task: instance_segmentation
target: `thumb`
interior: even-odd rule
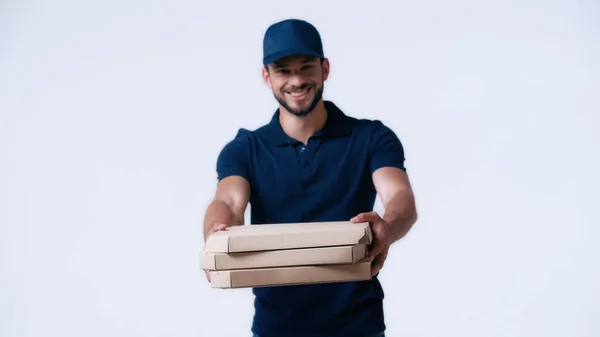
[[[205,233],[204,237],[204,241],[206,241],[208,238],[209,237],[216,232],[219,231],[223,230],[227,228],[227,225],[218,223],[216,224],[215,224]]]
[[[227,226],[224,224],[216,224],[213,228],[213,229],[216,233],[216,231],[224,230]]]

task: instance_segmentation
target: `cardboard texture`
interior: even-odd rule
[[[373,239],[369,223],[354,223],[347,221],[341,222],[323,222],[249,225],[229,227],[225,230],[214,233],[208,237],[205,243],[205,251],[209,253],[227,253],[261,251],[291,249],[355,245],[369,245]]]
[[[211,285],[212,288],[237,288],[294,285],[324,283],[354,281],[363,281],[371,279],[371,264],[366,258],[354,264],[313,266],[306,266],[271,268],[250,269],[219,271],[210,271]]]
[[[217,253],[203,252],[200,257],[200,268],[208,270],[227,270],[278,267],[318,265],[345,264],[352,264],[357,262],[365,257],[367,252],[367,245],[352,245],[350,246],[342,246],[311,248],[248,252],[228,253]]]

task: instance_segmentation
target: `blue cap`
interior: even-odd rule
[[[305,21],[297,19],[289,19],[272,24],[266,31],[263,42],[263,63],[265,66],[281,58],[292,55],[306,55],[324,58],[322,43],[321,38],[316,28],[311,24]]]

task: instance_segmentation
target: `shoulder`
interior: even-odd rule
[[[330,107],[338,111],[343,118],[343,122],[342,122],[345,126],[349,126],[356,132],[363,134],[370,134],[378,132],[391,130],[391,128],[387,125],[380,119],[372,119],[361,117],[356,117],[359,115],[354,111],[348,111],[346,107],[342,108],[338,107],[335,103],[327,101],[327,107]]]
[[[253,138],[256,137],[255,132],[245,128],[239,128],[235,134],[225,143],[218,154],[217,158],[216,167],[219,181],[229,176],[241,176],[250,182],[251,180],[252,164],[251,166],[252,156],[251,155],[254,142]]]
[[[238,146],[236,147],[242,146],[249,147],[258,140],[268,138],[268,125],[264,125],[256,129],[242,128],[244,127],[238,129],[233,136],[229,138],[227,142],[225,143],[225,147]]]
[[[251,134],[248,130],[243,128],[239,128],[236,134],[232,137],[228,138],[226,142],[223,146],[220,153],[220,157],[232,155],[236,156],[245,151],[249,149],[250,143],[251,145],[250,138]]]
[[[379,119],[358,118],[349,116],[347,119],[352,126],[353,131],[357,137],[372,144],[382,140],[382,139],[390,139],[399,142],[400,140],[396,132],[387,124],[383,121]]]
[[[353,133],[354,137],[361,145],[366,147],[369,159],[369,165],[371,173],[382,167],[396,167],[405,170],[404,163],[404,147],[395,131],[380,119],[357,118],[355,117],[347,117],[347,121],[353,124]]]
[[[392,131],[390,127],[381,120],[377,119],[356,119],[357,131],[368,134],[372,134],[384,131]]]

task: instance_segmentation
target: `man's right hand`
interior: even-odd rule
[[[215,223],[212,228],[211,227],[205,235],[205,237],[204,241],[206,242],[206,240],[209,236],[218,231],[226,229],[228,226],[224,224],[220,223]]]
[[[209,230],[205,235],[205,237],[204,241],[206,242],[206,240],[209,236],[218,231],[225,230],[228,226],[224,224],[219,223],[215,223]],[[208,270],[204,270],[206,277],[208,282],[210,282],[210,275]]]
[[[230,226],[239,225],[244,225],[244,216],[246,208],[249,202],[250,194],[250,186],[248,182],[245,178],[236,175],[224,178],[217,184],[217,188],[215,196],[213,200],[209,205],[206,211],[203,223],[205,233],[204,238],[205,242],[208,237],[218,231],[223,230]],[[206,279],[210,282],[209,272],[205,269]]]

